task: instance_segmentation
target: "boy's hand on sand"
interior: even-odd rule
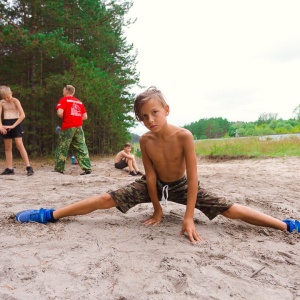
[[[203,241],[203,240],[196,230],[195,226],[194,221],[193,219],[184,219],[181,232],[180,231],[180,235],[182,235],[186,232],[191,242],[194,244],[194,243]]]
[[[153,216],[149,218],[145,221],[144,220],[144,225],[148,226],[149,225],[154,225],[154,226],[159,224],[159,222],[160,224],[163,216],[163,214],[162,210],[158,210],[160,211],[154,211]]]

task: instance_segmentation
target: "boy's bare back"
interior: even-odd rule
[[[186,156],[195,156],[194,147],[194,143],[192,135],[188,130],[174,126],[167,123],[167,127],[164,129],[162,134],[156,134],[150,131],[143,135],[140,140],[143,155],[143,159],[150,160],[158,178],[164,182],[173,182],[180,179],[185,175],[186,167]]]

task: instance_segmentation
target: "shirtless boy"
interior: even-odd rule
[[[119,169],[123,169],[127,167],[128,165],[129,171],[130,176],[143,175],[139,170],[134,156],[131,152],[132,147],[131,143],[128,143],[128,142],[124,144],[124,149],[118,152],[114,159],[115,167],[115,168]]]
[[[19,100],[13,97],[12,96],[12,92],[10,88],[6,86],[0,86],[0,95],[3,100],[0,100],[0,134],[3,136],[5,148],[5,154],[7,167],[0,175],[14,175],[13,163],[12,146],[12,140],[14,138],[17,149],[18,149],[26,167],[27,175],[30,176],[34,173],[32,168],[30,165],[27,153],[23,143],[23,130],[21,122],[25,119],[25,114],[23,109]],[[2,111],[3,113],[3,119],[1,122]]]
[[[203,240],[195,228],[194,219],[194,209],[200,209],[210,220],[220,214],[230,219],[240,219],[252,225],[263,226],[290,232],[294,230],[300,232],[300,222],[296,220],[280,220],[245,206],[232,203],[224,198],[214,196],[199,186],[197,175],[197,164],[193,136],[188,130],[168,124],[167,120],[170,110],[161,92],[153,86],[136,97],[134,105],[134,109],[137,120],[142,122],[149,131],[141,137],[140,142],[143,163],[146,175],[132,183],[115,191],[105,193],[101,195],[96,195],[56,210],[52,209],[28,210],[17,213],[16,220],[22,223],[27,222],[37,222],[42,223],[53,222],[64,217],[88,214],[98,209],[107,209],[115,206],[124,213],[137,204],[153,202],[154,213],[143,224],[148,225],[157,225],[162,221],[163,211],[159,198],[186,205],[186,209],[180,234],[187,233],[189,240],[193,243]]]

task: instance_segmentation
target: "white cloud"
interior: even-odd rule
[[[277,113],[279,118],[287,119],[293,116],[292,110],[300,104],[299,82],[300,64],[300,20],[299,15],[300,1],[296,0],[283,1],[275,0],[189,0],[185,1],[163,0],[134,0],[134,4],[129,16],[138,20],[125,34],[139,51],[137,68],[140,72],[141,84],[145,86],[156,85],[164,93],[171,108],[169,122],[175,125],[181,126],[202,118],[219,117],[226,118],[230,121],[256,121],[261,113]],[[139,134],[145,131],[141,125],[133,131]]]

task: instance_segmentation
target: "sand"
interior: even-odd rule
[[[78,200],[123,186],[134,179],[127,172],[113,168],[113,158],[92,159],[93,171],[92,175],[80,176],[80,166],[68,164],[66,174],[52,173],[53,161],[32,161],[35,174],[28,178],[20,161],[16,163],[16,175],[0,177],[0,230],[1,243],[0,274],[0,299],[117,299],[121,300],[148,299],[286,299],[300,299],[300,234],[252,226],[237,220],[229,220],[220,215],[211,222],[199,211],[194,212],[197,230],[206,241],[196,245],[191,244],[186,236],[179,236],[185,207],[171,202],[164,209],[163,223],[155,227],[145,227],[142,222],[153,213],[152,204],[142,204],[123,214],[116,209],[97,211],[85,216],[68,217],[52,224],[19,224],[14,219],[14,214],[23,209],[46,207],[58,208]],[[280,219],[289,218],[300,218],[300,158],[277,158],[218,161],[211,161],[198,158],[199,178],[203,187],[236,202],[250,206]],[[0,164],[1,170],[6,166],[3,159]]]

